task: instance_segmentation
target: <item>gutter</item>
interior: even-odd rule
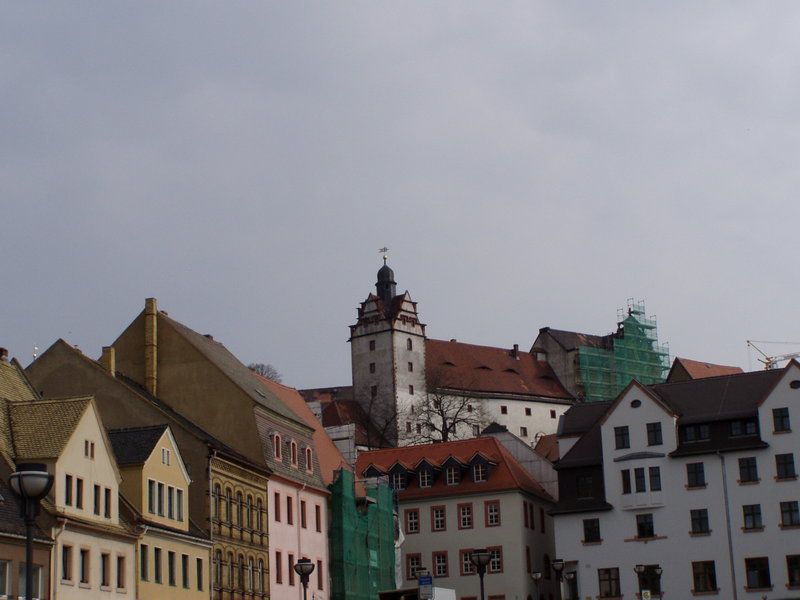
[[[736,582],[733,545],[731,531],[731,520],[729,500],[726,469],[725,466],[725,457],[721,452],[717,452],[720,462],[722,477],[725,512],[725,517],[729,564],[731,577],[732,591],[732,600],[738,600],[738,595]]]
[[[213,522],[214,514],[214,502],[212,480],[212,460],[216,458],[217,454],[217,449],[211,449],[211,453],[209,457],[208,470],[208,483],[209,505],[209,538],[211,541],[210,558],[209,565],[210,569],[209,580],[209,584],[211,597],[214,597],[214,587],[217,568],[215,561],[216,554],[214,550],[215,539],[214,534],[214,526]]]

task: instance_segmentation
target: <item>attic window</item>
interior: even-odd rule
[[[790,388],[795,389],[800,389],[800,380],[794,380],[790,382]]]
[[[477,367],[477,369],[482,370],[492,370],[489,366],[483,365],[481,365]]]
[[[633,408],[637,408],[641,406],[641,402],[639,399],[635,399],[630,402],[630,406]]]
[[[442,364],[445,366],[454,367],[457,366],[453,363],[449,361],[446,361]]]
[[[518,371],[514,370],[516,369],[509,368],[507,369],[505,369],[504,372],[518,374]]]
[[[279,461],[282,460],[282,449],[281,451],[282,443],[281,436],[276,433],[273,437],[273,442],[274,458]]]

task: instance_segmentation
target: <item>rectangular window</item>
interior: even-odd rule
[[[593,496],[593,480],[592,476],[586,475],[579,475],[576,482],[577,496],[578,499],[591,499]]]
[[[631,494],[631,485],[630,470],[626,469],[621,471],[622,489],[622,494]]]
[[[661,424],[660,422],[646,423],[647,432],[648,446],[654,446],[663,444]]]
[[[288,554],[288,567],[287,571],[288,575],[288,583],[291,587],[295,585],[295,572],[294,568],[295,562],[293,554]]]
[[[533,503],[528,504],[530,528],[535,531],[535,508]]]
[[[323,584],[324,580],[323,575],[323,565],[321,560],[317,560],[316,563],[317,587],[318,590],[323,590]]]
[[[172,486],[168,486],[167,491],[167,515],[169,519],[174,519],[174,489]]]
[[[125,574],[126,576],[126,567],[125,569],[126,561],[125,556],[119,555],[118,554],[116,562],[116,585],[117,589],[125,589],[126,587]]]
[[[5,596],[10,594],[11,592],[10,588],[12,576],[11,569],[11,561],[7,560],[0,560],[0,596]]]
[[[525,416],[531,416],[532,414],[532,409],[528,407],[526,407],[525,410]]]
[[[404,490],[406,486],[405,479],[405,473],[401,472],[393,472],[390,477],[390,485],[394,491],[400,491]]]
[[[65,475],[64,501],[65,505],[68,506],[72,506],[72,497],[73,479],[72,475]]]
[[[770,573],[768,557],[758,557],[756,558],[745,558],[746,576],[746,584],[749,589],[763,589],[772,587]]]
[[[790,425],[789,412],[788,408],[784,407],[785,408],[776,408],[772,410],[773,416],[774,432],[786,432],[791,431]]]
[[[156,511],[155,488],[155,481],[148,479],[148,512],[154,515]]]
[[[791,587],[800,587],[800,555],[787,555],[786,558],[787,567],[788,585]]]
[[[168,551],[168,582],[170,586],[176,586],[176,577],[175,552],[171,551]]]
[[[282,584],[282,553],[276,550],[275,555],[275,567],[276,583]]]
[[[420,525],[419,520],[419,509],[410,509],[405,511],[406,519],[406,533],[412,534],[415,533],[419,533],[419,529]]]
[[[731,421],[730,426],[730,433],[731,437],[757,435],[757,424],[755,418],[751,418],[745,419]]]
[[[274,519],[277,523],[281,521],[280,500],[280,494],[276,492],[274,494],[273,511],[274,515]]]
[[[739,469],[739,483],[755,482],[759,481],[756,457],[745,457],[738,459]]]
[[[474,482],[481,482],[486,481],[487,477],[487,465],[483,463],[476,463],[473,467],[473,478]]]
[[[447,467],[445,472],[446,474],[446,485],[455,485],[459,483],[460,479],[460,473],[458,467]]]
[[[459,529],[469,529],[473,528],[473,511],[471,503],[467,503],[458,505],[459,523]]]
[[[376,398],[378,389],[377,386],[372,385],[370,390],[371,396],[372,398]]]
[[[315,505],[315,528],[316,532],[321,532],[321,509],[320,505]]]
[[[485,501],[485,526],[488,527],[497,526],[501,525],[500,500],[493,500],[491,501]]]
[[[636,515],[637,534],[637,538],[650,538],[655,537],[653,515],[649,513]]]
[[[90,555],[88,549],[82,548],[79,553],[79,567],[80,583],[88,584],[90,575]]]
[[[529,435],[528,434],[527,427],[520,427],[520,437],[525,438]]]
[[[447,552],[434,552],[432,556],[434,573],[432,574],[436,577],[448,577],[448,567]]]
[[[204,571],[204,567],[202,558],[196,558],[196,587],[198,591],[202,591],[204,587],[204,579],[203,575]]]
[[[710,427],[706,424],[702,424],[700,425],[690,425],[684,426],[681,430],[684,443],[685,442],[691,442],[706,441],[710,439]]]
[[[62,549],[61,579],[67,581],[72,581],[72,546],[63,545]],[[0,585],[0,594],[2,594],[5,588]]]
[[[287,524],[293,525],[293,500],[291,496],[287,496],[286,501],[287,499],[286,506],[286,514]]]
[[[190,588],[189,579],[189,556],[185,554],[181,554],[181,564],[182,584],[183,588],[188,589]]]
[[[649,476],[650,488],[651,492],[654,491],[661,491],[661,486],[660,467],[656,466],[650,466],[649,469]]]
[[[615,449],[626,449],[630,447],[629,430],[628,426],[623,426],[614,428],[615,442]]]
[[[153,565],[154,569],[154,579],[155,583],[162,583],[162,552],[161,548],[155,547],[153,553],[154,561]]]
[[[101,572],[100,583],[101,587],[110,587],[110,555],[106,553],[101,553],[101,563],[100,561]]]
[[[369,363],[369,372],[370,374],[374,374],[376,371],[376,365],[374,362],[370,362],[372,363]]]
[[[583,526],[584,536],[583,543],[601,543],[599,519],[594,518],[592,519],[587,519],[583,520]]]
[[[111,490],[108,488],[104,488],[104,514],[105,518],[111,518]]]
[[[164,504],[165,498],[164,494],[165,490],[165,485],[160,482],[157,485],[157,514],[160,516],[164,516]]]
[[[644,468],[634,468],[635,484],[635,492],[640,493],[646,492],[646,487],[645,472]]]
[[[694,588],[692,591],[696,593],[709,592],[713,592],[717,591],[717,586],[715,568],[715,561],[700,561],[698,562],[692,562],[693,582]]]
[[[419,484],[419,488],[428,488],[432,486],[432,472],[428,469],[421,469],[418,474]]]
[[[526,546],[525,550],[525,554],[526,572],[530,574],[532,571],[531,556],[530,547]]]
[[[42,566],[33,564],[32,567],[32,581],[31,598],[37,599],[41,598],[42,582]],[[26,598],[26,563],[20,561],[18,573],[19,589],[18,598]]]
[[[499,573],[503,572],[503,562],[502,547],[494,547],[486,549],[490,552],[490,559],[487,570],[488,573]]]
[[[407,365],[408,372],[413,372],[413,364],[412,362],[408,362]]]
[[[784,527],[795,527],[800,526],[800,509],[798,505],[798,501],[787,501],[780,503],[781,515],[781,525]]]
[[[744,505],[743,508],[744,530],[748,530],[763,529],[763,524],[760,504],[754,504],[752,505]]]
[[[796,478],[796,474],[793,455],[791,452],[787,454],[779,454],[775,456],[776,463],[777,479],[792,479]]]
[[[599,591],[599,598],[613,598],[622,596],[620,589],[619,570],[618,568],[603,568],[598,569]]]
[[[529,520],[528,503],[523,501],[523,513],[524,527],[527,528],[529,527]]]
[[[463,549],[459,551],[459,559],[461,571],[461,575],[470,575],[476,573],[475,567],[471,560],[472,550],[465,550]]]
[[[444,506],[432,506],[431,509],[431,531],[442,531],[446,530],[446,510]]]
[[[183,489],[176,489],[176,517],[179,522],[183,521]]]
[[[691,523],[691,533],[696,534],[705,534],[710,533],[708,514],[708,510],[704,508],[705,509],[693,509],[690,511]]]
[[[501,414],[505,415],[508,413],[507,406],[503,405],[502,407],[501,405]]]
[[[100,504],[101,506],[101,487],[96,484],[93,487],[93,511],[95,515],[99,516],[101,513]]]
[[[143,581],[148,581],[149,577],[148,549],[147,545],[142,544],[140,547],[140,579]]]
[[[408,387],[408,391],[409,395],[413,395],[414,393],[414,387],[413,385],[409,385]]]
[[[417,570],[418,572],[422,567],[421,555],[417,553],[418,554],[406,554],[406,579],[411,580],[416,579]]]
[[[370,340],[369,343],[369,351],[374,351],[375,349],[375,340]]]
[[[300,500],[300,518],[301,528],[305,529],[307,527],[306,504],[306,500]]]
[[[83,479],[79,478],[76,478],[76,508],[83,509]]]
[[[706,484],[704,472],[704,463],[701,462],[697,463],[689,463],[686,465],[687,473],[687,488],[704,487]]]
[[[545,513],[544,509],[540,507],[539,509],[540,525],[540,529],[542,533],[546,533],[545,524]]]

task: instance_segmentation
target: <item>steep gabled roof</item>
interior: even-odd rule
[[[476,345],[444,340],[426,339],[426,373],[429,388],[441,388],[462,391],[469,393],[491,393],[529,396],[557,401],[571,402],[572,398],[559,382],[548,362],[536,360],[532,354],[502,348]]]
[[[157,443],[167,428],[166,424],[152,426],[134,427],[109,430],[108,434],[116,457],[117,463],[120,467],[126,466],[141,465],[145,463],[152,453]]]
[[[609,350],[613,348],[613,342],[614,334],[610,334],[601,336],[570,331],[554,329],[549,327],[540,328],[540,334],[547,333],[566,351],[570,351],[575,350],[582,346]]]
[[[72,435],[77,425],[92,401],[92,397],[80,397],[42,400],[20,403],[8,403],[7,407],[12,433],[16,461],[24,460],[58,458]]]
[[[558,436],[576,436],[586,432],[603,416],[611,404],[610,400],[603,402],[577,403],[568,409],[562,416],[559,425]]]
[[[426,459],[432,465],[441,466],[450,459],[454,458],[464,464],[468,464],[475,454],[479,453],[494,464],[487,480],[483,482],[474,482],[469,478],[464,479],[456,486],[448,486],[439,480],[431,488],[419,488],[415,481],[409,481],[409,487],[397,493],[401,501],[406,500],[453,495],[479,494],[509,490],[522,490],[551,502],[552,498],[543,488],[498,440],[490,436],[465,440],[371,451],[360,454],[357,460],[356,474],[363,477],[368,467],[372,466],[387,474],[398,463],[411,471],[421,460]]]
[[[0,359],[0,398],[4,398],[13,401],[27,401],[36,400],[38,396],[25,375],[21,366],[14,358],[10,363]]]
[[[691,379],[697,379],[744,373],[740,367],[715,364],[711,363],[676,357],[671,368],[667,380],[669,383],[677,367],[682,367]]]

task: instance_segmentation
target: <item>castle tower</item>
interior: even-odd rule
[[[376,428],[392,443],[403,445],[411,406],[425,395],[425,325],[419,321],[416,304],[407,291],[397,296],[393,270],[387,264],[384,256],[384,264],[377,273],[376,294],[371,293],[358,309],[357,323],[350,327],[351,358],[354,399],[360,404]]]

